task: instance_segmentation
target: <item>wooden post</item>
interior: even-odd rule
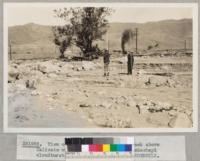
[[[136,54],[139,52],[137,51],[138,49],[138,28],[135,28],[136,40]]]
[[[109,41],[108,30],[106,34],[107,40],[107,49],[109,52]]]
[[[184,50],[186,55],[187,49],[186,43],[187,43],[185,39],[184,44]]]
[[[11,41],[9,41],[9,50],[10,60],[12,60],[12,50]]]

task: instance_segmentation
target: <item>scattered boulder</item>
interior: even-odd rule
[[[35,84],[35,80],[28,80],[24,83],[26,84],[26,88],[32,89],[36,89]]]
[[[192,117],[193,111],[190,109],[185,109],[184,113],[188,115],[190,117]]]
[[[87,71],[92,70],[95,68],[95,64],[93,62],[87,61],[82,61],[82,69]]]
[[[151,83],[158,87],[161,86],[165,85],[167,80],[166,78],[161,76],[156,76],[158,77],[151,77]]]
[[[147,85],[147,86],[151,84],[151,81],[150,76],[147,81],[146,80],[145,85]]]
[[[15,82],[15,81],[20,79],[21,77],[21,75],[19,71],[15,68],[9,68],[8,77],[8,83],[10,83]]]
[[[159,103],[152,105],[154,106],[150,106],[150,108],[148,110],[153,113],[154,112],[160,112],[173,110],[173,105],[169,103],[165,102],[157,102]]]
[[[138,109],[139,113],[146,113],[150,112],[151,113],[160,112],[167,111],[176,110],[172,104],[165,102],[154,102],[151,100],[145,100],[142,102],[137,104],[136,106]]]
[[[188,116],[188,115],[183,113],[179,113],[179,114],[170,120],[168,124],[169,127],[178,128],[188,128],[192,127],[192,122]]]
[[[110,108],[112,106],[112,102],[106,101],[102,102],[99,106],[99,107]]]
[[[26,88],[24,84],[16,84],[16,86],[17,90],[21,92],[22,91],[26,90]]]
[[[177,83],[176,81],[170,78],[169,77],[166,81],[167,86],[172,87],[176,87]]]
[[[172,78],[168,78],[161,76],[150,76],[152,77],[148,77],[148,79],[143,83],[147,86],[153,86],[157,87],[164,86],[171,87],[175,87],[177,83]]]
[[[32,70],[28,73],[29,75],[30,76],[31,76],[35,78],[41,78],[43,75],[40,71],[36,70]]]
[[[136,106],[138,110],[139,114],[146,113],[150,112],[149,111],[149,109],[151,106],[155,106],[155,105],[152,101],[148,100],[146,100],[137,104],[136,105]]]
[[[36,96],[41,94],[39,91],[35,90],[34,89],[31,93],[32,96]]]
[[[137,75],[142,75],[146,73],[146,71],[144,70],[139,70],[137,73]]]
[[[132,99],[130,97],[127,101],[127,106],[130,107],[135,107],[136,106],[136,102]]]
[[[127,98],[124,96],[119,96],[121,97],[117,97],[115,103],[118,104],[126,104],[127,102]]]
[[[98,120],[99,121],[95,120],[96,121],[98,122],[96,122],[99,126],[103,127],[118,128],[131,128],[133,127],[131,119],[127,118],[127,119],[120,118],[106,117],[106,118]]]
[[[73,67],[73,65],[68,63],[66,63],[62,65],[62,68],[60,65],[61,71],[62,73],[62,71],[65,72],[72,69]]]
[[[41,66],[39,63],[38,68],[38,70],[44,74],[48,73],[47,72],[47,67],[45,66]]]
[[[24,122],[29,120],[28,117],[27,117],[23,115],[18,115],[14,118],[20,122]]]
[[[139,115],[140,114],[147,113],[150,112],[148,110],[148,106],[141,104],[137,104],[136,106],[138,110]]]
[[[167,112],[170,117],[172,117],[176,116],[178,112],[177,109],[173,109],[175,110],[171,110]]]
[[[58,92],[53,92],[52,95],[56,96],[57,94],[58,96]]]
[[[49,78],[57,78],[58,76],[58,75],[54,73],[50,73],[46,76]]]
[[[75,71],[82,71],[84,69],[80,66],[76,66],[71,68]]]
[[[38,67],[38,71],[42,72],[43,74],[52,73],[58,73],[60,71],[60,67],[52,64],[51,62],[43,62],[39,64],[38,63],[37,69]]]
[[[157,126],[158,127],[168,127],[168,121],[166,121],[170,119],[170,118],[167,113],[152,113],[152,114],[147,116],[146,120],[147,122]]]

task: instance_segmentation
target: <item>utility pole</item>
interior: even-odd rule
[[[187,43],[185,39],[184,44],[184,50],[186,55],[187,48],[185,47],[187,47],[186,44]]]
[[[136,41],[136,55],[138,52],[137,53],[138,48],[138,28],[135,28]]]
[[[106,40],[107,38],[107,49],[109,52],[109,39],[108,30],[106,33],[106,38],[107,36]]]
[[[12,50],[11,41],[9,41],[9,50],[10,48],[9,52],[10,56],[10,60],[12,60]]]

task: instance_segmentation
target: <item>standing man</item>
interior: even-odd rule
[[[110,55],[108,50],[105,50],[104,57],[103,55],[104,69],[104,76],[109,76],[109,67],[110,59]]]
[[[133,55],[129,52],[127,55],[127,63],[128,75],[132,75],[133,61]]]
[[[132,53],[131,55],[132,61],[132,71],[133,69],[134,61],[134,57]]]

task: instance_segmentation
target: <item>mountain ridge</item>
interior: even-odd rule
[[[124,30],[129,29],[135,30],[135,28],[138,28],[138,48],[142,50],[147,50],[149,46],[153,46],[158,43],[157,49],[180,49],[184,48],[184,43],[186,39],[187,44],[187,48],[192,48],[192,19],[184,19],[176,20],[172,20],[165,20],[153,22],[139,23],[121,23],[117,22],[109,23],[108,35],[109,41],[109,48],[112,50],[121,50],[121,36]],[[27,51],[34,46],[34,51],[37,55],[37,50],[41,53],[41,47],[43,52],[48,49],[49,54],[52,54],[49,48],[54,51],[56,47],[53,41],[54,38],[53,33],[52,26],[35,24],[36,23],[28,23],[28,24],[9,27],[8,30],[8,38],[12,45],[16,50],[21,49],[16,53],[23,53],[23,50]],[[102,49],[107,47],[107,41],[98,41],[99,47]],[[134,50],[135,46],[135,42],[131,42],[126,46],[128,50]],[[106,39],[106,35],[104,35],[104,39]]]

